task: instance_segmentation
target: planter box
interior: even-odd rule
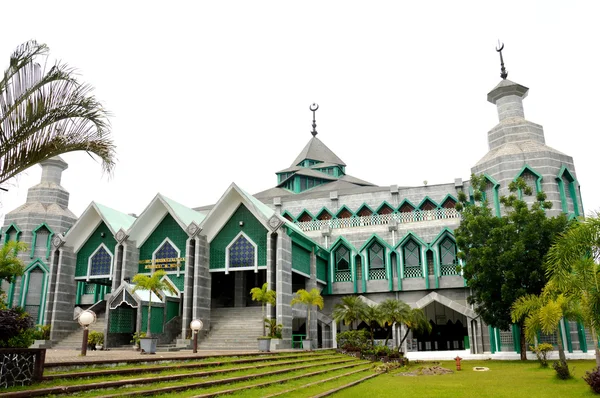
[[[310,351],[312,349],[311,344],[311,340],[302,340],[303,345],[303,349],[305,350],[309,350]]]
[[[258,350],[261,352],[270,352],[271,340],[271,338],[259,338],[257,339],[258,343]]]
[[[367,355],[362,355],[362,359],[367,360],[373,362],[375,361],[377,357],[374,355],[369,354]]]
[[[34,340],[34,343],[28,348],[34,348],[41,349],[39,348],[48,349],[52,347],[52,341],[50,340]]]
[[[46,349],[26,349],[9,348],[5,349],[0,349],[0,389],[15,386],[26,386],[34,383],[38,383],[42,381],[44,364],[45,360]]]
[[[151,354],[155,354],[158,341],[158,338],[140,338],[140,347],[142,351],[142,353]]]

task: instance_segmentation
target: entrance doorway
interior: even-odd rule
[[[438,302],[434,301],[428,305],[423,309],[429,322],[432,327],[431,333],[414,333],[409,345],[409,351],[434,351],[457,350],[463,350],[468,348],[468,340],[467,317]]]

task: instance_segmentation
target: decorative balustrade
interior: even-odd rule
[[[335,274],[335,282],[350,282],[352,281],[351,272],[349,271],[337,271]]]
[[[404,277],[407,278],[422,278],[423,276],[422,268],[419,264],[419,266],[405,266],[404,271]]]
[[[457,269],[457,265],[455,264],[444,264],[440,266],[440,272],[441,276],[459,275],[460,273]]]
[[[453,208],[441,208],[432,210],[417,210],[412,212],[408,212],[384,214],[375,214],[368,216],[344,218],[340,218],[325,220],[314,220],[302,222],[295,222],[302,231],[312,231],[319,230],[326,226],[332,229],[349,228],[378,225],[387,225],[393,220],[399,223],[407,223],[446,219],[453,219],[460,218],[460,213]]]
[[[387,279],[386,270],[384,269],[370,269],[369,272],[369,279],[372,280],[380,280]]]

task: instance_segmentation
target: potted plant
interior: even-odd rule
[[[102,332],[94,331],[90,331],[89,335],[88,336],[88,345],[89,349],[94,350],[101,350],[103,349],[104,339],[104,335]]]
[[[146,333],[144,332],[136,332],[132,335],[132,339],[130,341],[131,344],[133,344],[133,349],[139,351],[140,349],[140,339],[146,337]]]
[[[375,353],[377,357],[378,360],[382,362],[389,362],[389,355],[391,350],[386,346],[379,346],[375,347]]]
[[[159,291],[167,290],[175,294],[175,292],[171,285],[161,280],[167,273],[163,270],[159,270],[154,272],[151,276],[140,274],[135,275],[133,279],[134,286],[133,291],[134,292],[138,290],[146,290],[159,296]],[[156,353],[156,349],[158,338],[152,337],[151,328],[152,302],[150,293],[148,299],[146,337],[140,337],[140,345],[142,353],[152,354]]]
[[[257,301],[261,303],[262,308],[263,330],[263,335],[257,339],[258,343],[258,350],[262,352],[269,352],[270,350],[271,340],[272,336],[267,336],[266,329],[266,324],[267,320],[265,317],[265,308],[267,303],[275,306],[276,298],[276,291],[268,289],[268,284],[264,283],[261,288],[256,287],[251,289],[250,293],[253,301]]]
[[[313,306],[316,306],[320,309],[322,309],[324,305],[323,297],[321,296],[320,292],[316,287],[308,291],[304,289],[299,289],[296,293],[295,297],[291,300],[291,305],[299,304],[306,305],[307,309],[306,335],[306,339],[303,342],[303,350],[310,350],[312,349],[310,333],[310,313]]]

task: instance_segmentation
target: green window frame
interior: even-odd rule
[[[374,242],[369,248],[368,252],[369,262],[369,269],[385,269],[385,250],[381,244]]]
[[[344,245],[340,245],[335,252],[335,261],[336,271],[350,271],[350,250],[346,247]]]
[[[404,262],[405,266],[422,266],[421,252],[421,248],[414,240],[410,239],[403,247],[403,252]]]

